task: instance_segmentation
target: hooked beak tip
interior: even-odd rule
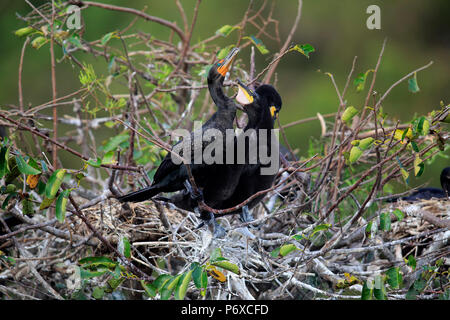
[[[226,74],[229,70],[231,66],[231,65],[235,58],[237,54],[240,50],[238,47],[236,47],[232,49],[231,50],[225,58],[224,57],[223,63],[218,69],[218,71],[221,75],[225,77]]]

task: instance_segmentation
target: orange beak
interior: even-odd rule
[[[220,61],[219,60],[220,65],[217,69],[218,72],[224,77],[229,70],[234,59],[239,51],[239,48],[236,47],[231,50],[225,58]]]

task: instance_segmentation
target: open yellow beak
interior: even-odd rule
[[[254,95],[250,88],[249,88],[242,83],[239,79],[237,79],[238,85],[238,93],[236,97],[236,101],[242,105],[248,105],[254,102]]]
[[[226,74],[229,70],[234,59],[239,51],[239,48],[236,47],[232,49],[225,58],[219,61],[220,65],[217,70],[221,75],[225,77]]]

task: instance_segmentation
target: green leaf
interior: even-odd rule
[[[193,267],[193,271],[192,275],[195,286],[199,289],[206,289],[207,287],[208,281],[207,272],[203,269],[205,268],[200,267],[198,263],[193,263],[191,266],[192,269]]]
[[[18,168],[16,157],[12,156],[10,158],[9,156],[7,167],[9,168],[9,172],[6,174],[5,179],[5,183],[8,184],[12,182],[21,174]]]
[[[82,45],[80,40],[78,36],[73,35],[66,40],[76,47],[80,49],[84,49],[83,45]]]
[[[368,282],[366,281],[363,286],[361,297],[362,300],[370,300],[372,299],[373,289],[373,284],[368,284]]]
[[[415,159],[413,165],[414,163],[414,172],[417,177],[421,176],[424,170],[424,164],[422,160],[419,155],[420,154],[416,154]]]
[[[140,281],[143,288],[147,294],[149,296],[153,298],[155,297],[157,293],[157,289],[153,284],[147,283],[144,281],[142,280]]]
[[[217,261],[211,262],[211,266],[212,265],[223,268],[224,269],[232,272],[239,275],[240,273],[239,267],[236,265],[228,261],[222,260],[223,261],[219,261],[215,260]]]
[[[359,112],[355,107],[351,106],[350,106],[346,108],[341,117],[341,120],[347,124],[347,127],[350,123],[350,120]]]
[[[411,143],[412,148],[415,152],[419,152],[420,151],[415,141],[410,141],[410,145]]]
[[[413,285],[415,290],[416,289],[418,292],[422,292],[425,289],[427,281],[424,279],[420,278],[416,280]]]
[[[249,37],[244,37],[244,39],[250,39],[251,41],[257,48],[260,52],[260,53],[264,55],[265,54],[269,53],[269,51],[265,46],[261,40],[257,38],[252,35]]]
[[[50,177],[46,185],[45,194],[45,196],[49,199],[53,199],[57,193],[63,181],[64,177],[65,174],[67,170],[65,169],[56,169]]]
[[[363,152],[359,147],[355,146],[354,145],[350,151],[350,154],[349,159],[350,163],[354,163],[360,158],[363,153]]]
[[[38,49],[47,43],[47,39],[46,38],[42,36],[38,36],[31,42],[31,46],[36,49]]]
[[[286,244],[282,246],[281,245],[280,252],[279,250],[280,255],[284,257],[285,256],[293,251],[299,249],[293,244]]]
[[[105,268],[94,271],[87,270],[83,268],[80,268],[80,277],[83,279],[88,279],[98,277],[108,272],[109,272],[109,270]]]
[[[102,288],[97,286],[97,287],[94,288],[92,293],[92,297],[98,300],[98,299],[102,299],[105,293],[105,290]]]
[[[34,213],[33,204],[30,199],[31,198],[23,198],[22,203],[23,214],[28,215],[33,215]]]
[[[236,29],[240,28],[238,27],[234,27],[230,25],[225,25],[216,31],[216,34],[221,36],[226,37],[233,31]]]
[[[4,177],[8,170],[8,163],[9,151],[9,147],[3,146],[0,150],[0,179]]]
[[[408,185],[409,183],[409,172],[407,171],[403,168],[401,168],[400,171],[404,180]]]
[[[369,234],[371,231],[373,223],[371,220],[367,225],[365,231],[366,234]]]
[[[168,300],[170,297],[172,293],[172,291],[167,289],[168,288],[164,288],[160,291],[161,299],[162,300]]]
[[[291,51],[294,50],[299,52],[304,55],[308,58],[310,53],[315,52],[315,48],[312,45],[308,44],[304,44],[300,45],[296,45],[292,48],[290,49]]]
[[[386,294],[384,282],[384,278],[380,275],[376,275],[374,281],[375,282],[374,285],[373,293],[374,297],[378,300],[386,300]]]
[[[15,265],[16,263],[15,259],[14,258],[9,256],[5,256],[1,250],[0,253],[0,259],[2,259],[7,262],[7,263],[11,265]]]
[[[401,279],[400,268],[398,267],[392,267],[394,268],[390,268],[386,273],[387,277],[387,282],[393,289],[397,289],[399,288],[401,283]]]
[[[416,93],[420,91],[419,86],[418,88],[417,77],[417,72],[415,72],[412,78],[408,80],[408,90],[413,93]]]
[[[166,300],[170,298],[171,294],[175,289],[179,281],[183,274],[180,274],[179,276],[173,277],[168,281],[166,283],[160,292],[162,301],[163,300]]]
[[[36,31],[31,27],[23,27],[25,28],[21,28],[15,31],[15,35],[19,37],[23,37],[28,35],[34,31]]]
[[[39,210],[43,210],[51,206],[52,204],[55,200],[55,198],[50,199],[44,196],[44,198],[40,205]]]
[[[222,256],[221,249],[219,248],[215,248],[211,254],[210,261],[215,261],[219,259],[217,258],[222,258]]]
[[[416,265],[417,265],[415,257],[413,255],[409,255],[407,261],[407,265],[411,267],[414,271],[416,269]]]
[[[369,73],[374,71],[375,70],[371,69],[363,73],[358,74],[356,78],[353,83],[356,87],[356,91],[359,92],[363,91],[364,89],[366,80]]]
[[[117,264],[116,262],[109,258],[104,256],[91,256],[93,257],[88,257],[80,259],[78,262],[81,265],[86,268],[88,267],[99,266],[104,266],[108,268],[112,268],[116,266]]]
[[[129,241],[127,237],[121,236],[118,245],[118,251],[126,257],[126,258],[131,259],[131,246]]]
[[[117,289],[120,284],[124,281],[125,281],[125,278],[122,277],[121,279],[120,274],[120,270],[119,272],[119,276],[116,277],[115,273],[113,274],[114,278],[108,280],[107,282],[107,286],[104,287],[106,293],[111,293]],[[119,269],[118,267],[117,269]]]
[[[439,300],[450,300],[450,289],[446,289],[445,292],[444,292],[440,295],[439,296]]]
[[[280,247],[278,247],[271,251],[270,255],[274,258],[277,258],[280,254]]]
[[[6,187],[6,193],[11,193],[16,192],[17,188],[16,185],[12,184],[8,184]]]
[[[101,159],[101,164],[112,164],[116,162],[115,157],[115,151],[113,150],[111,150],[104,155],[102,161]]]
[[[157,277],[153,283],[153,287],[154,285],[158,291],[162,290],[162,289],[169,280],[173,278],[171,275],[165,274],[163,274]]]
[[[419,134],[422,134],[423,128],[424,123],[426,119],[424,116],[421,116],[419,119],[415,120],[416,126],[414,127],[415,131]]]
[[[380,215],[380,229],[385,231],[389,231],[391,226],[391,222],[390,213],[385,212]]]
[[[317,226],[316,226],[313,231],[309,237],[310,238],[315,234],[318,232],[323,231],[324,231],[328,230],[331,226],[331,224],[321,224]]]
[[[101,167],[102,161],[98,156],[96,160],[90,159],[87,161],[85,162],[88,164],[92,166],[93,167],[97,168]]]
[[[13,198],[18,195],[17,192],[12,192],[14,193],[10,193],[5,199],[2,204],[2,209],[5,210],[8,205],[9,201]]]
[[[176,300],[184,300],[190,280],[191,280],[192,274],[194,270],[191,270],[186,273],[184,273],[182,277],[178,283],[174,296]]]
[[[423,123],[422,131],[422,135],[427,135],[429,133],[430,123],[426,118]]]
[[[373,143],[375,141],[374,138],[370,137],[364,139],[362,139],[359,144],[358,147],[363,151],[367,150]]]
[[[41,171],[32,167],[24,160],[22,156],[18,155],[14,157],[15,158],[19,171],[24,174],[29,175],[36,175],[41,173]]]
[[[67,189],[62,192],[59,195],[56,201],[56,210],[55,215],[59,222],[62,223],[64,222],[66,210],[66,207],[70,191],[71,190]]]
[[[411,286],[406,294],[405,299],[408,300],[415,300],[417,299],[417,295],[418,293],[416,289],[415,290],[414,286]]]
[[[115,136],[109,139],[102,147],[103,151],[107,153],[110,151],[116,151],[120,144],[129,140],[129,135],[128,133],[124,133]]]
[[[301,234],[297,234],[297,235],[292,236],[292,240],[293,239],[297,241],[300,241],[304,239],[306,239],[306,238],[305,236]]]
[[[394,212],[391,212],[397,217],[398,221],[401,221],[404,217],[405,216],[403,212],[401,210],[397,209],[395,209]]]
[[[116,31],[112,32],[111,32],[104,35],[101,40],[101,45],[103,45],[103,46],[107,44],[116,32]]]

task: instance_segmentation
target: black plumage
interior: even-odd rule
[[[246,156],[245,163],[242,167],[240,178],[236,188],[232,196],[221,204],[220,208],[231,208],[241,203],[258,192],[267,189],[271,187],[275,179],[276,173],[267,175],[260,172],[262,168],[270,166],[272,164],[263,164],[259,156],[259,142],[260,138],[259,129],[266,129],[269,135],[274,127],[274,122],[278,113],[281,109],[282,103],[281,97],[273,86],[265,84],[258,86],[254,92],[242,84],[240,84],[241,89],[247,91],[247,95],[253,97],[251,103],[244,106],[244,110],[248,116],[248,122],[244,132],[250,129],[256,129],[256,146],[258,146],[257,153],[258,157],[255,165],[249,162],[250,152],[247,141],[245,148]],[[232,213],[241,213],[242,220],[247,221],[252,219],[248,213],[247,209],[251,209],[263,199],[265,195],[261,195],[248,202],[241,212],[240,210]],[[269,154],[273,147],[277,152],[280,146],[272,146],[272,143],[278,143],[277,139],[272,140],[270,137],[266,141],[266,147]],[[279,161],[278,154],[275,158]]]
[[[208,86],[210,94],[218,109],[209,120],[207,120],[201,129],[203,133],[209,129],[215,129],[221,132],[224,137],[227,129],[233,129],[233,124],[236,114],[236,110],[239,106],[231,99],[224,94],[223,89],[223,85],[224,77],[238,51],[237,47],[230,52],[228,56],[212,66],[208,74]],[[183,141],[178,143],[191,143],[191,166],[192,174],[198,187],[203,191],[203,196],[205,203],[213,206],[224,197],[228,197],[234,189],[235,182],[227,167],[223,164],[194,163],[195,147],[194,138],[199,132],[193,131],[189,142]],[[124,195],[117,199],[122,202],[139,202],[149,199],[162,192],[172,192],[184,190],[188,177],[186,166],[182,164],[175,164],[172,160],[170,152],[163,160],[161,164],[156,171],[152,185],[146,188]],[[188,201],[189,209],[196,206],[196,201],[191,199]],[[203,151],[212,141],[203,141],[201,145]]]

